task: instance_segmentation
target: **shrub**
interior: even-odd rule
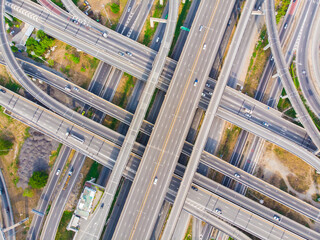
[[[48,174],[46,172],[42,171],[36,171],[34,172],[33,172],[32,176],[29,180],[29,186],[34,189],[39,189],[43,188],[46,184],[48,179]]]
[[[118,13],[120,10],[120,6],[118,4],[114,3],[112,3],[111,5],[110,3],[110,8],[113,13]]]
[[[7,155],[11,149],[13,145],[13,142],[5,138],[5,136],[0,136],[0,155]]]
[[[26,188],[23,193],[23,196],[26,197],[31,197],[29,198],[33,197],[34,194],[32,189]]]

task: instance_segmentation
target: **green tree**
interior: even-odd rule
[[[111,5],[110,3],[110,8],[113,13],[118,13],[120,10],[120,6],[118,4],[114,3],[112,3]]]
[[[39,189],[43,188],[46,184],[48,179],[48,174],[46,172],[42,171],[36,171],[34,172],[33,172],[32,176],[29,180],[29,186],[34,189]]]
[[[7,155],[12,147],[13,146],[13,142],[5,138],[5,136],[0,136],[0,155]]]

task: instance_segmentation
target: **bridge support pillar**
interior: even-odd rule
[[[268,45],[266,45],[263,49],[265,52],[270,46],[269,42]]]
[[[166,19],[156,18],[151,17],[150,20],[150,25],[153,29],[154,27],[154,22],[166,23],[168,21]]]
[[[279,74],[277,73],[273,75],[272,78],[276,78],[279,77]]]

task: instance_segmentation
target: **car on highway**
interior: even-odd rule
[[[0,189],[0,195],[4,194],[3,193],[3,189],[1,187]]]
[[[206,48],[206,43],[204,43],[203,48],[204,51]]]
[[[303,75],[306,75],[306,71],[304,69],[302,72]]]
[[[1,88],[0,91],[2,93],[6,93],[6,90]]]
[[[221,209],[217,208],[216,207],[215,212],[218,214],[222,214],[222,213]]]
[[[200,31],[202,31],[203,27],[203,25],[200,25],[199,30]]]
[[[128,51],[126,51],[126,53],[128,56],[132,56],[132,53]]]
[[[156,178],[155,176],[153,184],[156,185],[158,180],[157,176]]]
[[[251,114],[247,113],[244,114],[244,115],[249,118],[251,118]]]
[[[61,171],[59,168],[56,173],[56,175],[59,175]]]
[[[128,12],[132,11],[131,10],[131,7],[128,7],[127,13]]]
[[[8,206],[6,209],[6,213],[9,213],[10,212]]]
[[[194,186],[191,186],[192,190],[197,191],[198,191],[198,188]]]
[[[65,90],[69,92],[71,91],[71,86],[69,84],[65,86]]]
[[[197,86],[198,80],[199,79],[195,79],[194,84],[194,86]]]
[[[120,51],[117,53],[121,56],[124,56],[124,53]]]
[[[158,43],[160,39],[160,37],[157,37],[156,39],[156,43]]]
[[[78,92],[79,92],[79,88],[75,86],[74,85],[73,89]]]
[[[236,173],[234,173],[234,176],[238,178],[240,178],[240,174]]]
[[[69,176],[71,176],[73,172],[73,168],[71,168],[68,173]]]
[[[275,215],[273,216],[274,220],[279,221],[281,220],[279,216],[277,215]]]
[[[274,61],[274,57],[272,56],[270,59],[270,61]]]
[[[263,122],[263,125],[267,127],[269,127],[269,124],[267,122]]]
[[[206,96],[205,93],[202,92],[202,96],[205,97]]]
[[[104,207],[104,203],[103,202],[100,206],[100,208],[103,208]]]
[[[107,38],[108,37],[108,33],[106,32],[105,32],[102,34],[104,38]]]
[[[285,22],[284,29],[287,29],[288,24],[286,23]]]

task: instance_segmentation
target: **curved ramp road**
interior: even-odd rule
[[[320,135],[318,130],[315,126],[304,105],[300,98],[298,91],[295,87],[287,66],[283,55],[278,33],[276,23],[275,17],[274,0],[266,0],[266,22],[269,42],[279,76],[285,89],[291,103],[293,107],[297,114],[299,120],[302,124],[313,141],[316,146],[320,149]]]
[[[314,78],[314,74],[318,74],[320,66],[316,65],[312,66],[308,60],[315,54],[319,56],[319,44],[317,48],[313,49],[316,52],[309,55],[309,49],[312,49],[311,44],[315,41],[311,38],[312,33],[311,29],[314,29],[314,36],[316,36],[316,32],[320,30],[314,28],[314,24],[313,24],[318,16],[317,15],[319,7],[319,3],[312,1],[310,4],[310,8],[306,14],[306,21],[303,28],[300,32],[301,36],[296,54],[296,71],[299,81],[301,90],[306,100],[308,105],[315,114],[320,118],[320,97],[317,93],[315,86],[316,80],[312,78]]]

